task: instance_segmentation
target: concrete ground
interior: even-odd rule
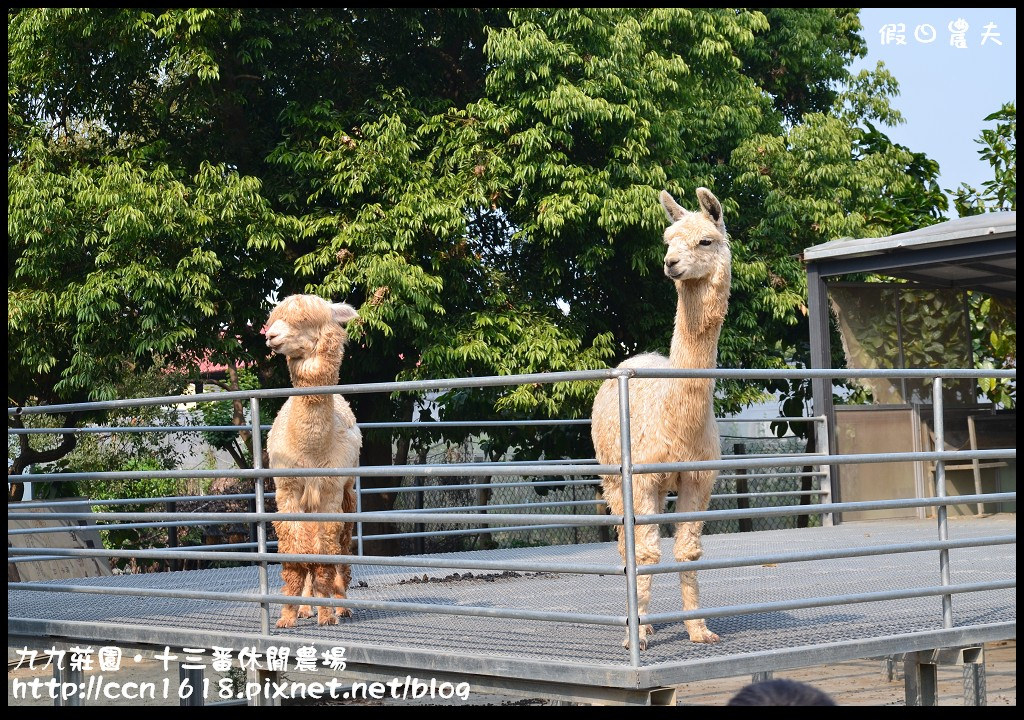
[[[883,673],[883,662],[877,659],[865,659],[795,670],[780,671],[774,676],[808,683],[830,694],[839,705],[905,705],[901,665],[897,676],[890,681]],[[174,664],[165,672],[162,661],[154,660],[151,653],[145,653],[137,663],[133,654],[125,653],[121,671],[104,674],[108,683],[113,679],[123,687],[128,683],[154,682],[156,698],[143,701],[121,697],[86,703],[92,705],[177,705],[178,670]],[[1016,706],[1016,640],[986,644],[986,686],[988,706]],[[29,683],[34,677],[46,682],[51,676],[50,670],[41,668],[12,667],[19,658],[17,648],[9,647],[8,707],[48,706],[54,704],[42,688],[41,697],[33,698]],[[684,684],[678,687],[679,704],[686,705],[724,706],[734,694],[752,679],[748,676]],[[474,693],[470,690],[468,702],[461,700],[457,695],[448,700],[418,701],[425,704],[516,705],[546,705],[555,703],[549,700]],[[963,705],[963,668],[939,666],[939,705]],[[415,700],[364,699],[311,702],[310,704],[357,704],[361,705],[418,704]],[[208,702],[216,701],[224,674],[209,671]],[[288,673],[287,679],[309,683],[312,679],[310,674]],[[100,672],[86,672],[86,682]],[[318,674],[318,680],[323,681],[329,676]],[[15,686],[19,688],[19,696],[15,697]],[[163,697],[166,686],[168,697]]]

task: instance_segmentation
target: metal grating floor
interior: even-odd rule
[[[447,669],[458,673],[462,659],[480,657],[518,662],[541,662],[621,669],[628,664],[628,652],[620,646],[625,629],[606,626],[356,609],[354,617],[332,627],[320,628],[312,618],[287,631],[273,630],[275,636],[344,645],[428,652],[452,660]],[[353,565],[352,599],[521,608],[616,615],[625,613],[625,579],[620,576],[525,574],[493,578],[495,571],[473,571],[473,559],[505,559],[615,564],[620,562],[614,543],[454,553],[443,557],[465,558],[466,571]],[[651,645],[641,656],[644,667],[666,663],[691,665],[738,655],[942,629],[940,597],[930,597],[738,616],[708,620],[709,626],[723,638],[719,645],[690,644],[682,622],[656,625]],[[882,556],[700,571],[702,605],[708,607],[939,585],[938,551]],[[35,621],[45,621],[51,633],[63,623],[115,623],[130,635],[132,626],[155,626],[172,631],[183,628],[242,639],[259,634],[259,609],[252,603],[56,593],[8,590],[9,633],[20,634]],[[705,536],[705,559],[831,548],[881,545],[937,539],[936,520],[888,520],[844,524],[838,527]],[[227,591],[257,593],[257,573],[254,567],[60,581],[71,584]],[[1015,579],[1015,544],[950,550],[952,583]],[[953,595],[954,624],[959,627],[1016,621],[1015,589]],[[1015,514],[949,520],[950,539],[1015,533]],[[651,613],[681,610],[677,574],[655,576]],[[443,578],[451,573],[468,571],[493,577],[439,582],[401,583],[413,577]],[[271,591],[280,591],[279,566],[270,566]],[[662,558],[671,559],[672,539],[665,539]]]

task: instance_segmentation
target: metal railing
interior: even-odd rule
[[[200,500],[255,500],[255,512],[122,512],[60,511],[60,502],[9,504],[8,520],[38,520],[41,515],[23,510],[51,508],[45,519],[122,522],[102,529],[219,525],[229,522],[255,525],[255,541],[173,549],[126,550],[55,548],[45,550],[9,547],[9,563],[38,562],[74,557],[233,561],[258,564],[258,594],[100,585],[9,582],[9,590],[236,601],[259,604],[261,633],[270,635],[271,604],[293,603],[295,598],[270,592],[267,564],[271,562],[293,562],[609,575],[625,576],[625,615],[353,599],[315,598],[315,604],[363,609],[622,626],[628,629],[631,666],[640,667],[639,628],[643,624],[929,596],[941,596],[943,627],[953,627],[951,595],[1016,587],[1013,579],[954,584],[950,579],[949,550],[1015,543],[1015,534],[950,540],[946,507],[962,503],[1015,501],[1016,492],[947,496],[944,463],[954,460],[1015,459],[1015,449],[854,454],[828,454],[826,417],[738,419],[742,422],[805,421],[817,424],[817,452],[794,455],[750,455],[710,461],[633,463],[629,406],[631,380],[700,378],[773,379],[898,377],[933,378],[936,447],[943,447],[943,378],[1015,377],[1014,370],[677,370],[632,368],[611,370],[231,392],[8,409],[9,416],[136,408],[144,406],[249,400],[251,426],[166,426],[91,428],[9,428],[9,434],[143,432],[251,431],[255,467],[247,470],[192,470],[47,473],[9,476],[9,483],[162,478],[217,478],[226,475],[255,480],[255,493],[114,500],[75,500],[71,505],[139,505]],[[302,469],[261,467],[263,427],[259,425],[261,399],[300,395],[417,392],[429,390],[612,379],[617,384],[622,464],[600,464],[590,458],[549,460]],[[936,584],[922,587],[639,615],[637,577],[656,574],[926,551],[938,551],[940,570]],[[936,507],[936,540],[853,549],[788,552],[734,558],[636,564],[635,527],[640,525],[817,514],[827,526],[834,512]],[[626,549],[624,565],[526,560],[365,556],[365,541],[397,537],[500,533],[540,527],[582,527],[619,527]],[[738,471],[744,479],[784,475],[819,479],[820,490],[738,494],[749,499],[764,496],[817,498],[817,504],[636,515],[632,496],[634,475],[705,471]],[[419,508],[378,512],[363,512],[362,498],[376,493],[428,493],[446,488],[465,489],[558,486],[597,486],[597,475],[622,476],[623,515],[507,512],[544,503],[469,504],[451,508]],[[842,464],[934,461],[936,468],[936,497],[832,503],[829,467]],[[267,513],[265,477],[355,476],[358,502],[355,513]],[[334,556],[277,553],[268,539],[267,522],[275,520],[355,522],[357,555]],[[510,425],[535,426],[586,424],[588,420],[546,421],[408,422],[362,424],[367,428],[486,428]],[[363,488],[361,478],[407,476],[452,478],[484,476],[493,479],[485,484]],[[403,523],[440,523],[473,528],[364,535],[364,522]],[[806,472],[746,474],[751,470],[808,466],[817,468]],[[9,535],[62,532],[75,529],[46,527],[9,530]],[[554,502],[551,509],[597,506],[594,500]],[[535,479],[493,481],[503,477]]]

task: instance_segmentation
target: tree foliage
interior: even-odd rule
[[[660,272],[664,218],[656,197],[663,187],[691,206],[695,187],[708,185],[723,201],[735,258],[733,296],[718,355],[725,367],[775,367],[804,358],[806,280],[797,256],[804,248],[845,234],[882,235],[936,214],[933,162],[891,142],[870,123],[895,121],[895,81],[882,69],[851,78],[846,66],[866,51],[855,9],[255,9],[25,9],[9,12],[9,313],[11,399],[44,402],[112,396],[128,362],[144,366],[158,357],[186,366],[209,353],[212,362],[254,364],[263,386],[286,384],[283,364],[267,357],[258,332],[274,297],[307,290],[354,303],[360,311],[341,382],[600,368],[645,349],[666,349],[672,328],[673,289]],[[596,382],[444,393],[438,400],[444,418],[588,416]],[[360,420],[392,419],[411,410],[411,397],[354,397]],[[733,383],[722,386],[719,409],[732,410],[764,394],[761,385]],[[546,452],[584,455],[585,433],[546,434]],[[391,435],[370,432],[363,462],[391,462]],[[537,443],[509,432],[491,445],[538,453]]]
[[[986,122],[995,122],[995,128],[983,129],[977,141],[982,147],[978,152],[982,159],[988,162],[992,171],[992,179],[983,182],[980,190],[964,183],[952,191],[954,206],[961,217],[991,212],[1016,211],[1016,120],[1015,103],[1009,102],[985,118]],[[990,297],[977,293],[970,293],[970,304],[975,358],[980,367],[1003,369],[1016,368],[1016,304],[1007,298]],[[1015,407],[1016,382],[1009,379],[981,378],[978,383],[986,397],[996,404],[1009,408]]]
[[[980,137],[976,142],[983,146],[977,153],[992,166],[993,178],[984,182],[980,190],[964,183],[952,190],[954,206],[961,217],[970,216],[992,211],[1016,210],[1016,121],[1015,102],[1003,103],[999,110],[985,117],[986,122],[996,122],[996,127],[983,129]]]

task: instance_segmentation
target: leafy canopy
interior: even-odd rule
[[[882,68],[850,78],[846,67],[865,50],[856,9],[466,9],[361,8],[79,9],[32,8],[9,11],[9,395],[14,404],[112,397],[124,375],[159,361],[193,369],[199,360],[254,365],[263,385],[285,385],[284,365],[267,357],[259,331],[275,297],[310,291],[356,304],[363,320],[353,330],[341,382],[599,368],[645,349],[667,349],[672,325],[673,289],[660,272],[664,218],[656,197],[663,187],[692,208],[694,188],[707,185],[722,199],[734,250],[734,290],[718,356],[725,367],[777,367],[806,357],[805,285],[800,250],[841,235],[882,235],[937,216],[936,167],[927,158],[890,142],[871,122],[895,122],[895,82]],[[595,382],[441,395],[443,417],[586,417]],[[359,396],[355,410],[362,420],[384,419],[409,410],[409,398]],[[764,391],[754,383],[723,385],[719,409],[734,410]],[[549,452],[584,454],[585,432],[545,438]],[[391,437],[368,438],[366,453],[391,454]]]

